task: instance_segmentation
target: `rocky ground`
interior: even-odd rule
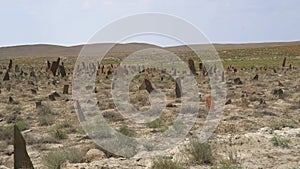
[[[224,71],[227,97],[220,123],[207,142],[211,147],[212,159],[207,162],[200,162],[194,159],[185,150],[201,131],[209,110],[207,99],[210,95],[211,89],[208,76],[203,76],[203,70],[199,70],[197,61],[195,61],[197,75],[195,79],[199,88],[199,109],[195,120],[195,124],[184,139],[166,151],[165,156],[184,168],[194,169],[199,168],[225,168],[224,160],[233,168],[300,168],[300,72],[300,65],[294,64],[289,68],[289,61],[283,69],[281,65],[261,67],[255,66],[256,60],[252,66],[237,66],[225,67]],[[50,58],[51,64],[49,68],[46,62],[48,58],[43,57],[31,59],[12,59],[11,66],[9,58],[0,61],[0,104],[0,168],[14,168],[13,124],[16,124],[21,131],[27,145],[27,152],[35,168],[96,168],[154,168],[154,162],[158,157],[133,158],[117,156],[106,151],[95,143],[80,125],[76,112],[79,108],[84,111],[85,105],[78,106],[72,96],[72,76],[76,58],[69,57],[61,58],[57,75],[53,77],[53,72],[49,71],[57,58]],[[108,60],[105,65],[105,70],[101,74],[101,63],[96,80],[96,87],[87,90],[93,90],[97,99],[86,104],[98,106],[100,110],[104,111],[103,116],[112,127],[121,133],[130,137],[145,138],[159,135],[167,130],[173,123],[180,111],[181,104],[180,98],[176,98],[175,79],[171,77],[175,69],[164,72],[158,69],[145,71],[135,76],[129,87],[130,102],[140,111],[150,110],[149,92],[144,88],[140,88],[146,78],[150,81],[152,87],[165,93],[167,105],[160,117],[154,121],[143,124],[138,124],[118,113],[111,97],[112,81],[115,69],[111,69],[111,75],[107,71],[111,65]],[[68,93],[63,93],[64,85],[69,85]],[[62,77],[61,66],[66,70],[66,76]],[[247,65],[251,65],[251,60],[248,60]],[[80,86],[85,89],[91,86]],[[218,76],[222,77],[220,69]],[[263,63],[267,61],[262,58]],[[256,74],[259,78],[254,78]]]

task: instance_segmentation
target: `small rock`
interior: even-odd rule
[[[90,162],[100,160],[104,158],[105,158],[105,153],[97,149],[91,149],[86,153],[85,158],[87,162]]]

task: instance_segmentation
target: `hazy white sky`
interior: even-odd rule
[[[158,12],[177,16],[193,24],[207,36],[211,42],[220,43],[263,42],[268,41],[289,41],[300,40],[300,0],[0,0],[1,25],[0,32],[0,46],[5,46],[42,43],[64,45],[73,45],[86,43],[92,35],[109,23],[122,17],[145,12]],[[174,41],[158,37],[142,37],[131,40],[151,43],[159,45],[177,45]]]

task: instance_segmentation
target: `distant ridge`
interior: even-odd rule
[[[78,56],[81,50],[84,45],[70,46],[65,46],[42,44],[38,44],[34,45],[26,45],[6,47],[0,47],[0,59],[10,58],[27,57],[48,56],[46,57],[71,56]],[[168,50],[174,52],[179,52],[177,51],[183,52],[190,49],[185,45],[181,46],[167,47],[160,47],[155,45],[143,43],[130,43],[126,44],[116,44],[109,54],[115,54],[130,53],[138,50],[150,48],[159,48]],[[214,47],[218,50],[243,49],[250,48],[280,47],[279,46],[300,46],[300,41],[296,41],[294,42],[282,42],[260,43],[236,44],[214,44]],[[98,48],[100,52],[104,52],[103,48],[109,45],[113,45],[108,43],[104,43],[102,44],[90,44]],[[205,49],[209,45],[189,45],[196,49]]]

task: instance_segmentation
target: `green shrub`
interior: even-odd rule
[[[79,163],[84,162],[84,160],[85,152],[79,149],[75,148],[70,148],[68,149],[60,149],[50,152],[46,155],[43,158],[44,165],[49,168],[54,169],[60,169],[62,164],[66,161],[68,161],[71,163]]]
[[[19,128],[20,132],[21,131],[29,129],[29,125],[26,121],[22,120],[21,121],[17,121],[15,125]]]
[[[9,144],[12,144],[13,142],[13,127],[14,126],[10,125],[5,127],[0,127],[0,140],[6,141],[8,145]]]
[[[292,120],[283,120],[279,121],[276,121],[271,123],[270,128],[274,130],[280,130],[285,127],[296,128],[298,127],[298,123],[296,121]]]
[[[172,161],[172,160],[165,157],[161,157],[156,159],[153,161],[153,164],[151,168],[154,169],[184,169],[184,168],[180,163]]]
[[[44,115],[40,115],[38,119],[40,125],[43,126],[48,126],[53,124],[54,122],[54,116],[51,114],[42,114]]]
[[[147,124],[148,127],[151,128],[159,128],[165,126],[165,125],[164,121],[160,119],[157,119],[148,123]]]
[[[289,145],[290,141],[289,139],[286,139],[278,137],[274,137],[271,139],[271,143],[272,142],[274,146],[279,146],[283,148],[288,148],[289,147],[288,143]]]
[[[213,160],[212,150],[210,144],[206,143],[202,143],[196,140],[192,140],[186,147],[185,150],[188,156],[192,158],[193,162],[197,164],[212,164]]]
[[[132,137],[136,134],[135,131],[129,128],[128,127],[127,125],[123,125],[119,130],[119,132],[127,136]]]
[[[60,140],[68,138],[66,131],[61,129],[55,128],[49,133],[53,136],[53,137]]]

